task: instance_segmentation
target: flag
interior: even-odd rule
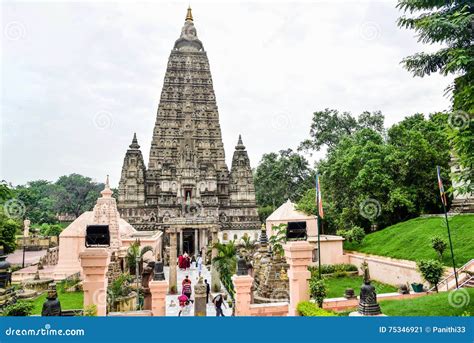
[[[444,206],[446,207],[447,205],[446,195],[442,181],[440,173],[440,168],[441,167],[437,166],[437,171],[438,183],[441,199]]]
[[[316,174],[316,202],[318,209],[318,215],[320,218],[324,218],[323,204],[322,203],[321,191],[318,174]]]

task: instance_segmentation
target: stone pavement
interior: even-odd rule
[[[198,272],[197,268],[190,267],[185,271],[178,268],[177,273],[178,294],[174,295],[166,295],[166,316],[177,316],[180,310],[178,296],[181,295],[182,287],[182,282],[187,275],[192,282],[193,292],[191,299],[194,299],[194,286],[198,280]],[[216,316],[215,307],[212,303],[212,299],[217,293],[211,292],[207,306],[207,316]],[[202,277],[207,280],[210,285],[211,283],[211,274],[209,270],[210,266],[203,266]],[[192,304],[184,310],[181,316],[194,316],[194,304]],[[223,306],[223,311],[225,316],[232,316],[232,308],[229,308],[227,302]],[[165,267],[164,270],[166,280],[169,280],[169,267]],[[224,289],[222,291],[226,293]]]
[[[47,250],[41,250],[37,251],[25,251],[25,266],[38,263],[41,257],[42,257],[47,254]],[[13,265],[20,265],[22,264],[23,256],[23,250],[21,249],[17,249],[12,253],[7,256],[7,261],[11,263]]]

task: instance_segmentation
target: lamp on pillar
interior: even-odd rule
[[[153,280],[156,281],[164,281],[165,279],[165,277],[163,269],[163,262],[161,261],[159,261],[155,263],[154,270]]]
[[[239,254],[237,261],[237,273],[236,271],[237,276],[239,276],[248,275],[248,269],[246,260],[241,256]]]

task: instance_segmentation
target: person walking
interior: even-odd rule
[[[206,305],[209,301],[210,289],[210,285],[207,281],[207,279],[204,280],[206,287]]]
[[[198,274],[199,278],[201,276],[202,268],[202,259],[201,255],[199,255],[196,262],[197,264]]]
[[[191,280],[186,276],[182,283],[182,294],[184,294],[192,303],[191,297],[192,293]]]
[[[216,296],[213,300],[213,302],[215,306],[216,312],[216,316],[225,316],[222,309],[222,305],[224,304],[224,300],[222,294],[218,293]]]

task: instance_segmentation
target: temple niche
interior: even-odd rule
[[[227,237],[239,240],[245,235],[255,239],[260,225],[255,198],[255,192],[249,158],[241,136],[239,135],[230,171],[226,164],[218,111],[208,57],[202,42],[198,38],[191,11],[189,8],[180,36],[176,41],[170,54],[153,131],[148,166],[145,165],[136,134],[125,155],[119,186],[118,208],[122,217],[140,231],[163,231],[164,249],[168,241],[169,229],[178,229],[178,251],[193,254],[204,253],[211,239],[211,231],[217,229],[220,238]]]

